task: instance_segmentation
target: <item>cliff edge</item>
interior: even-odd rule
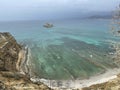
[[[21,53],[24,51],[22,50],[24,50],[22,46],[18,44],[14,37],[9,33],[7,32],[4,33],[0,33],[0,90],[51,90],[51,89],[42,83],[34,83],[31,81],[30,81],[28,76],[24,74],[20,73],[21,62],[24,62],[21,60],[25,57],[21,55],[25,55]],[[25,65],[23,63],[21,64]]]
[[[23,48],[18,44],[17,43],[13,36],[11,35],[9,34],[11,33],[0,33],[0,70],[5,71],[16,71],[16,63],[18,59],[18,57],[19,51]]]

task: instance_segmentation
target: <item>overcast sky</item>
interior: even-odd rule
[[[0,21],[9,20],[30,20],[39,19],[39,20],[43,19],[60,18],[69,17],[80,16],[84,13],[89,12],[99,12],[104,11],[106,12],[114,10],[120,2],[120,0],[0,0]]]

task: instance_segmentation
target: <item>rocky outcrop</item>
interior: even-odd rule
[[[26,62],[27,58],[26,54],[27,54],[25,50],[28,50],[26,49],[20,45],[19,45],[15,39],[10,33],[6,32],[7,33],[0,33],[0,90],[51,90],[51,89],[42,83],[38,82],[40,83],[34,83],[31,81],[30,80],[30,76],[29,78],[27,74],[26,76],[26,71],[28,74],[28,70],[26,65],[25,65],[27,61]],[[23,69],[27,69],[22,71],[21,66]],[[20,73],[23,72],[24,74]]]
[[[53,26],[53,24],[49,23],[47,23],[43,25],[43,27],[48,28],[52,28]]]
[[[53,90],[47,87],[47,86],[42,83],[34,83],[29,80],[26,76],[21,74],[17,72],[10,72],[6,71],[8,72],[4,71],[5,72],[1,71],[0,74],[0,90]]]
[[[18,59],[18,54],[21,49],[21,47],[16,41],[12,35],[9,34],[11,33],[0,33],[0,70],[5,70],[16,71],[16,63]]]

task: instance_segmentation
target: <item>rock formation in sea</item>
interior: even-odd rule
[[[51,90],[51,89],[42,83],[38,82],[40,83],[33,83],[31,80],[30,82],[30,78],[28,73],[29,71],[26,64],[27,63],[27,59],[26,54],[27,56],[28,50],[27,52],[28,49],[21,45],[17,43],[17,41],[15,39],[10,33],[6,32],[4,33],[0,33],[0,90]]]
[[[48,28],[52,28],[53,26],[53,24],[49,23],[47,23],[43,25],[43,27]]]

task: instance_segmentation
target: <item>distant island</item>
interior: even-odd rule
[[[112,17],[112,15],[93,15],[85,18],[89,19],[111,19]]]

